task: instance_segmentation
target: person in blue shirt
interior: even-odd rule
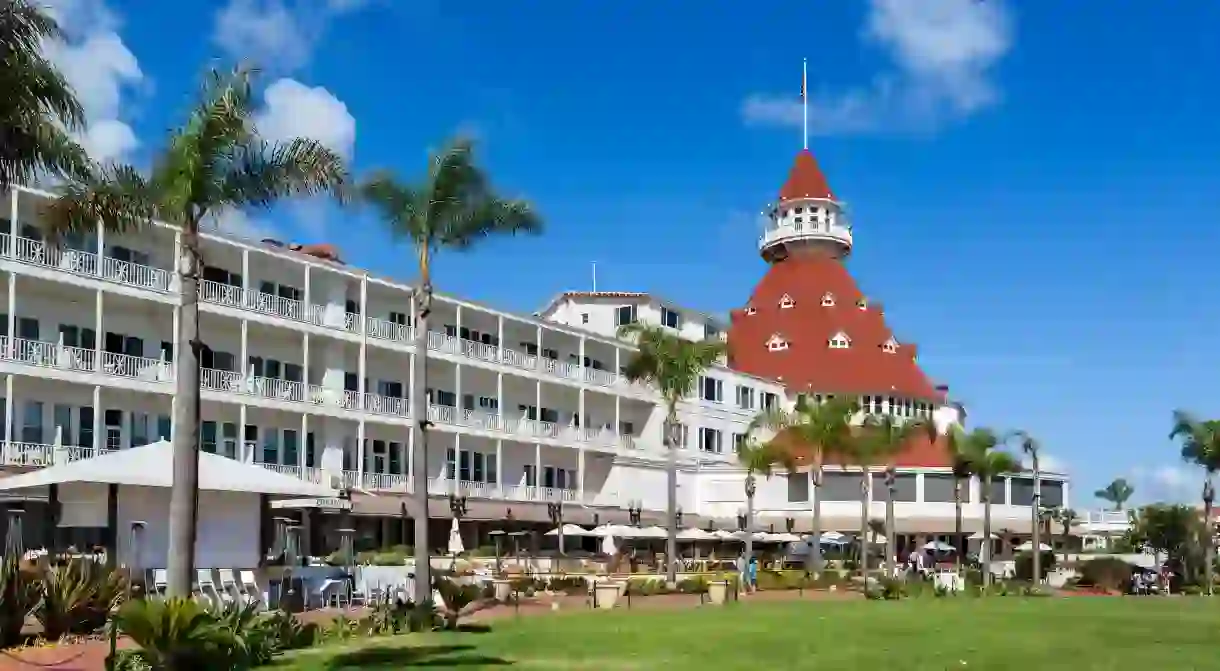
[[[747,583],[749,587],[749,591],[757,591],[757,585],[758,558],[754,556],[751,556],[747,568]]]

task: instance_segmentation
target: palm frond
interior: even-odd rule
[[[42,205],[41,220],[48,237],[53,241],[72,233],[93,233],[100,221],[105,230],[120,233],[147,226],[159,216],[157,195],[150,185],[138,171],[128,165],[112,165],[97,169],[87,180],[70,182],[59,189],[59,197]]]
[[[338,154],[315,140],[303,138],[296,138],[287,142],[274,144],[261,140],[255,140],[236,149],[232,164],[224,177],[220,192],[222,202],[233,207],[267,207],[284,198],[298,196],[312,196],[324,193],[338,193],[348,181],[348,171],[342,159]]]
[[[634,339],[637,350],[630,358],[625,368],[625,377],[632,382],[641,382],[653,385],[667,401],[674,403],[693,392],[700,377],[726,352],[727,344],[718,340],[690,341],[659,326],[636,323],[620,326],[619,333],[621,337]]]
[[[85,121],[83,109],[67,81],[45,56],[44,45],[50,42],[63,41],[64,35],[56,20],[42,7],[26,0],[7,0],[0,9],[0,52],[3,56],[4,67],[0,69],[0,89],[5,91],[5,102],[0,103],[0,111],[18,107],[52,115],[72,131],[82,127]]]
[[[409,240],[418,247],[431,247],[425,225],[427,205],[422,198],[422,192],[413,186],[402,183],[389,171],[376,171],[356,188],[357,200],[375,210],[387,227],[392,238]]]

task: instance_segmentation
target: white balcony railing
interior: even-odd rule
[[[43,467],[52,465],[54,450],[54,445],[38,443],[11,441],[0,443],[0,464],[10,466],[30,466]]]
[[[173,378],[172,367],[169,362],[153,358],[133,356],[109,352],[102,352],[102,373],[110,376],[136,379],[149,382],[170,382]]]
[[[120,284],[166,293],[170,291],[172,276],[171,271],[106,256],[99,263],[97,254],[93,252],[54,246],[40,240],[3,234],[0,238],[0,250],[17,261],[31,265],[47,268],[85,277],[95,277]]]

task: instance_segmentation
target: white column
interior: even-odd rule
[[[916,474],[916,498],[915,496],[916,503],[925,503],[925,474],[921,472]]]
[[[497,372],[496,398],[497,400],[497,415],[501,418],[500,423],[500,429],[503,430],[504,428],[502,420],[504,413],[503,385],[504,377],[502,372]]]
[[[304,270],[303,300],[306,311],[308,311],[311,301],[311,266],[306,263]]]
[[[251,289],[250,268],[249,262],[250,258],[250,249],[243,249],[242,254],[242,279],[243,295]],[[249,300],[248,298],[244,298],[244,300]]]
[[[542,468],[541,461],[541,446],[538,442],[534,444],[535,450],[535,458],[534,487],[537,488],[542,487],[543,478],[541,468]]]
[[[356,452],[356,464],[359,481],[363,486],[363,478],[365,467],[364,461],[365,455],[366,423],[362,417],[358,424]]]
[[[580,419],[580,426],[577,433],[578,461],[577,471],[578,489],[578,496],[580,501],[584,501],[585,460],[586,454],[585,437],[588,433],[587,419],[586,415],[585,390],[582,385],[578,392],[578,415]],[[581,338],[581,361],[583,365],[584,338]]]
[[[242,372],[243,385],[253,384],[249,377],[253,375],[261,375],[263,371],[252,371],[249,361],[248,338],[248,320],[243,317],[240,323],[240,358],[239,362]]]
[[[101,450],[104,445],[103,424],[103,416],[104,412],[101,406],[101,389],[100,385],[95,385],[92,392],[93,416],[92,424],[93,438],[92,450],[95,457],[101,454]],[[171,422],[171,442],[174,428]]]
[[[614,397],[614,432],[616,436],[622,435],[621,408],[620,397],[616,395]]]
[[[1012,485],[1012,481],[1011,477],[1005,477],[1004,480],[1005,504],[1011,506],[1012,504],[1012,493],[1011,489]]]
[[[361,411],[363,412],[365,402],[367,366],[367,300],[367,276],[362,276],[360,284],[360,308],[361,312],[358,316],[360,323],[360,342],[358,366],[358,392]]]
[[[497,316],[497,338],[498,348],[502,348],[505,347],[504,338],[504,319],[502,315]],[[503,360],[503,356],[501,355],[500,359]]]
[[[7,444],[12,442],[14,419],[14,376],[10,374],[5,377],[5,412],[4,440]],[[95,408],[95,416],[99,413]],[[14,188],[14,194],[16,193]]]
[[[94,369],[98,371],[102,370],[102,347],[104,340],[104,292],[99,289],[95,295],[95,317],[94,321],[95,327]],[[175,310],[174,317],[178,316]]]
[[[239,423],[237,440],[238,444],[238,452],[237,456],[238,460],[244,463],[250,463],[253,459],[253,448],[247,452],[246,435],[245,429],[248,422],[247,411],[247,406],[243,403],[239,405]]]
[[[504,484],[503,479],[503,459],[502,440],[497,438],[495,442],[496,458],[496,472],[495,472],[497,487],[500,491],[503,491]]]
[[[302,337],[302,373],[303,399],[306,404],[311,403],[310,380],[310,358],[311,360],[310,348],[311,344],[309,334],[305,333]]]
[[[98,273],[104,273],[105,243],[105,228],[102,221],[99,219],[96,224],[96,252],[98,257],[97,268]],[[176,244],[174,250],[178,249]]]
[[[15,186],[10,189],[10,238],[7,253],[10,258],[15,257],[16,253],[16,243],[19,232],[18,222],[19,216],[19,209],[18,205],[19,191]],[[12,333],[10,330],[10,338]]]
[[[408,403],[408,408],[411,408],[411,401],[415,396],[416,393],[425,393],[422,391],[417,391],[414,387],[414,369],[416,357],[413,351],[408,357],[408,378],[409,380],[407,389]],[[414,465],[413,460],[415,431],[409,429],[408,433],[407,452],[407,472],[408,478],[413,477]],[[411,418],[411,424],[418,420]],[[412,482],[409,478],[407,482]]]
[[[462,318],[463,312],[461,304],[457,304],[455,307],[455,337],[461,340]]]
[[[304,469],[306,466],[306,453],[308,446],[308,414],[302,412],[300,428],[300,433],[298,439],[297,457],[298,461],[297,466],[301,469],[302,477],[304,474]]]
[[[7,300],[8,322],[8,349],[7,358],[12,359],[15,353],[16,323],[16,298],[15,294],[16,288],[16,274],[11,272],[8,274],[8,291]],[[100,332],[97,337],[99,342],[102,340]]]

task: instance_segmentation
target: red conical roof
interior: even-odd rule
[[[804,253],[774,263],[756,287],[745,310],[734,310],[728,335],[730,366],[745,373],[781,381],[792,393],[814,393],[857,396],[878,395],[937,402],[942,398],[915,361],[915,345],[905,345],[893,338],[878,304],[867,302],[843,263],[829,254]],[[894,460],[898,466],[944,467],[951,464],[945,452],[922,437]],[[830,341],[844,336],[850,344],[845,348],[831,348]],[[767,345],[776,336],[787,344],[786,348],[774,350]],[[792,173],[798,174],[801,159]]]
[[[801,198],[818,198],[834,200],[834,196],[824,175],[812,154],[808,149],[803,149],[797,156],[789,173],[787,180],[780,191],[779,200],[783,201]]]

